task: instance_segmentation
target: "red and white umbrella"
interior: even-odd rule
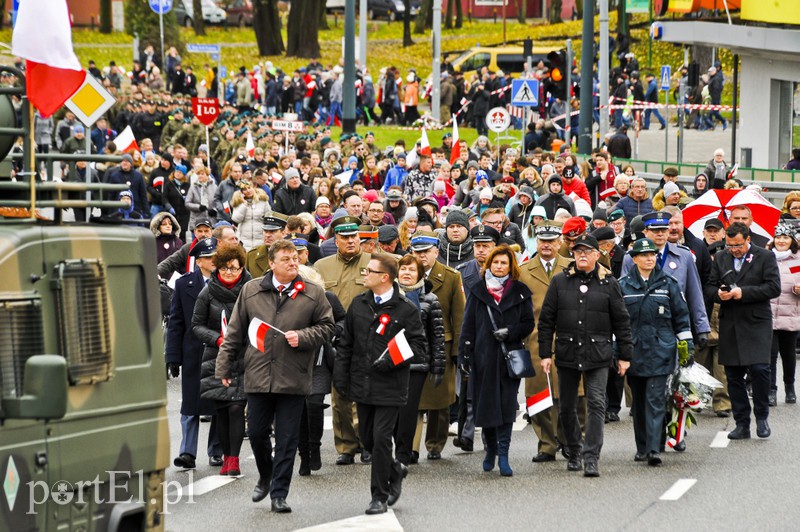
[[[707,192],[691,203],[683,211],[683,226],[699,238],[703,238],[703,231],[705,223],[708,219],[718,218],[727,229],[730,222],[731,209],[736,206],[747,206],[752,214],[753,220],[750,230],[769,239],[773,238],[775,228],[779,221],[781,211],[760,194],[751,190],[735,190],[715,189]]]

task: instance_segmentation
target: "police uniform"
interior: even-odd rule
[[[314,266],[325,282],[325,289],[337,296],[344,308],[348,309],[354,298],[366,290],[361,272],[367,268],[372,255],[360,252],[347,260],[338,253],[317,261]],[[337,464],[343,465],[352,464],[354,456],[360,447],[357,429],[357,417],[354,411],[354,403],[341,397],[333,388],[331,393],[332,405],[334,440],[336,449],[339,454]],[[357,217],[345,216],[333,221],[330,228],[334,234],[345,236],[357,235],[360,221]]]
[[[262,244],[248,251],[246,261],[246,268],[254,278],[261,277],[270,270],[268,256],[268,245]],[[282,230],[286,227],[287,218],[283,215],[273,211],[272,214],[262,217],[262,227],[264,231],[275,231]]]

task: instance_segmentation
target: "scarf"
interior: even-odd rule
[[[499,278],[493,275],[490,270],[486,270],[485,275],[485,281],[487,290],[498,305],[504,294],[509,275],[504,276]]]
[[[420,308],[420,293],[425,281],[424,277],[413,285],[407,286],[408,285],[399,284],[400,288],[408,299],[414,303],[419,310]]]
[[[783,251],[777,251],[779,250],[773,248],[773,252],[776,258],[776,260],[780,261],[785,259],[787,258],[792,254],[791,249]]]
[[[217,272],[217,279],[221,284],[222,285],[229,290],[233,289],[239,281],[241,278],[242,274],[240,272],[239,276],[231,282],[228,282],[224,280],[221,276],[219,272]]]
[[[332,214],[327,217],[323,218],[316,214],[315,215],[315,221],[319,226],[323,228],[327,228],[330,224],[332,222],[333,216]]]
[[[466,240],[460,244],[451,244],[447,239],[446,231],[439,234],[439,255],[447,267],[454,267],[465,261],[472,258],[473,254],[473,242],[471,236],[468,235]]]

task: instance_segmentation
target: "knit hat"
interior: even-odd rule
[[[670,196],[676,193],[680,192],[678,185],[673,182],[668,182],[663,186],[664,196],[665,199]]]
[[[122,161],[124,162],[133,163],[133,159],[131,155],[127,153],[122,156]]]
[[[300,177],[300,175],[297,169],[290,167],[284,171],[284,177],[287,181],[291,178],[296,177]]]
[[[434,182],[433,189],[434,192],[444,192],[446,188],[445,185],[444,181],[440,180],[438,180]]]
[[[368,190],[363,194],[363,199],[370,201],[368,202],[373,202],[378,200],[378,196],[377,191],[373,190]]]
[[[348,159],[348,165],[352,163],[358,163],[358,160],[356,156],[350,156]]]
[[[467,171],[469,168],[475,168],[476,170],[479,169],[478,163],[476,161],[472,160],[467,163],[466,167]]]
[[[186,175],[188,170],[187,171],[187,167],[184,165],[178,164],[177,166],[176,164],[174,170],[183,174]]]
[[[480,199],[487,199],[491,200],[493,197],[493,193],[491,189],[487,187],[483,189],[482,189],[479,195]]]
[[[324,196],[321,196],[317,198],[315,205],[315,210],[321,205],[326,205],[330,206],[330,202],[328,198]]]
[[[397,227],[393,225],[383,225],[378,228],[378,239],[379,243],[383,244],[387,244],[400,237]]]
[[[469,219],[465,213],[459,209],[454,209],[449,212],[446,217],[445,222],[445,226],[446,228],[452,225],[460,225],[464,227],[469,231]]]
[[[532,199],[534,198],[534,192],[531,186],[521,186],[518,195],[524,195]]]
[[[406,220],[412,219],[413,220],[418,220],[418,208],[412,206],[407,209],[404,218]]]

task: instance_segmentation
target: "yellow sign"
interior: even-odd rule
[[[741,16],[742,20],[748,20],[779,24],[789,24],[800,25],[800,3],[796,0],[772,0],[765,2],[762,0],[741,0]]]
[[[675,13],[688,13],[692,12],[693,8],[694,0],[670,0],[668,6],[668,12]]]
[[[87,72],[85,81],[65,104],[86,127],[91,127],[107,110],[111,108],[116,101],[115,97],[108,92],[92,75]]]

